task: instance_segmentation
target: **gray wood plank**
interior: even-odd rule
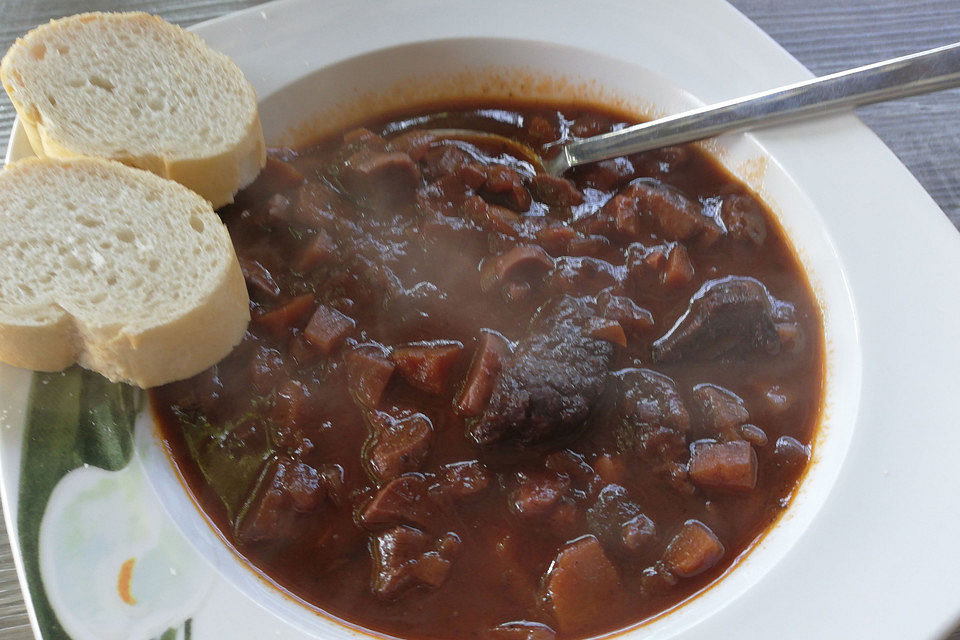
[[[822,74],[951,42],[960,38],[960,2],[953,0],[806,0],[796,3],[785,0],[732,0],[736,6],[815,73]],[[927,189],[956,226],[960,228],[960,90],[864,108],[859,115],[886,142]],[[0,51],[5,51],[15,37],[44,21],[83,10],[147,10],[184,26],[234,10],[259,4],[259,0],[25,0],[0,0]],[[29,640],[31,636],[4,527],[0,521],[0,637],[4,640]],[[4,151],[14,112],[4,95],[0,99],[0,153]],[[960,640],[960,630],[950,635],[950,640]]]

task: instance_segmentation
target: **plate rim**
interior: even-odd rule
[[[836,123],[835,131],[873,153],[872,162],[880,165],[885,178],[901,188],[909,197],[902,198],[914,217],[914,224],[923,224],[937,248],[943,252],[936,255],[941,265],[948,267],[960,264],[960,236],[940,209],[909,172],[868,128],[853,116],[842,116],[830,121]],[[912,611],[910,616],[902,616],[896,624],[879,631],[890,638],[901,637],[905,628],[920,634],[916,637],[934,637],[949,629],[960,615],[960,601],[948,608],[938,601],[936,611]],[[765,43],[761,46],[758,41],[753,44],[767,50],[777,69],[788,69],[794,76],[780,78],[783,83],[811,75],[794,58],[735,8],[718,0],[709,5],[709,9],[727,13],[743,23],[739,25],[741,30],[753,31],[752,38],[760,37]],[[269,12],[294,10],[308,4],[308,0],[279,0],[194,25],[191,30],[214,33],[216,28]],[[766,131],[754,134],[765,149],[782,147],[789,149],[793,146],[788,137],[812,131],[808,125],[797,125],[775,132]],[[18,541],[13,534],[16,529],[11,509],[4,509],[4,516],[11,534],[11,545],[24,599],[28,604],[28,609],[34,633],[38,632],[29,593],[25,586]],[[862,284],[862,274],[858,274],[852,292],[859,318],[862,319],[860,301],[871,290]],[[19,122],[15,119],[7,154],[7,161],[13,155]],[[708,621],[691,631],[691,637],[709,637],[711,630],[706,628]],[[945,348],[940,356],[945,363],[947,358],[960,357],[960,349],[953,345],[953,349]],[[945,281],[956,286],[956,291],[960,291],[960,270],[954,270]],[[848,602],[849,606],[836,614],[843,616],[859,615],[857,604]],[[959,304],[946,302],[938,307],[938,312],[947,314],[960,308]],[[864,349],[864,368],[868,366],[867,357],[876,358],[875,345],[867,344]],[[637,6],[632,3],[609,0],[607,5],[629,8]],[[690,8],[704,9],[703,5],[688,0],[676,4]],[[853,436],[852,449],[864,436],[864,430],[858,428]],[[0,487],[5,498],[9,495],[8,487],[3,483],[6,473],[0,473]],[[334,0],[324,4],[341,8],[350,3]],[[724,612],[743,605],[741,598],[724,608]],[[750,632],[750,637],[765,637],[755,629]],[[786,152],[770,152],[775,159]],[[960,522],[950,523],[960,531]],[[906,617],[911,617],[912,624],[906,624]],[[867,316],[868,324],[873,322],[874,318]],[[788,175],[795,176],[796,172],[787,171]],[[379,2],[380,7],[391,3]],[[944,337],[957,337],[948,333]],[[858,421],[865,419],[862,413]],[[408,3],[421,5],[425,2]],[[956,482],[949,487],[957,488]],[[820,513],[817,518],[825,517]]]

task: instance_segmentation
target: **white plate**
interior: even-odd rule
[[[960,391],[960,236],[894,155],[852,115],[748,135],[725,136],[711,145],[726,165],[765,196],[793,238],[824,308],[828,345],[827,413],[810,473],[784,519],[725,579],[688,604],[628,635],[632,638],[932,638],[947,631],[960,611],[960,517],[953,508],[960,494],[960,474],[953,473],[960,432],[952,397]],[[588,95],[661,114],[806,78],[809,73],[733,8],[719,1],[630,2],[624,1],[517,3],[508,0],[371,2],[287,0],[221,18],[194,28],[212,45],[235,59],[259,91],[268,143],[288,140],[292,132],[335,124],[331,108],[359,101],[368,108],[468,89],[500,94],[513,88],[546,96]],[[319,616],[270,588],[226,549],[186,497],[144,420],[140,421],[134,465],[116,473],[148,478],[155,492],[133,493],[131,513],[160,500],[182,537],[150,548],[192,563],[192,553],[177,546],[183,536],[209,565],[209,575],[193,576],[183,597],[131,621],[100,617],[74,609],[84,597],[60,586],[73,570],[57,540],[72,501],[85,499],[87,487],[115,481],[124,488],[136,481],[85,473],[57,488],[40,534],[52,551],[40,554],[43,580],[59,618],[73,637],[149,637],[191,615],[193,638],[303,637],[354,637],[358,634]],[[23,374],[6,369],[3,403],[6,426],[0,433],[3,490],[8,528],[15,545],[25,383]],[[9,159],[30,154],[21,129],[11,137]],[[525,82],[532,75],[567,79],[566,84]]]

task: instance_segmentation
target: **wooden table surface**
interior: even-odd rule
[[[960,38],[960,2],[954,0],[807,0],[732,0],[733,4],[815,73],[822,74],[949,43]],[[861,109],[860,117],[886,142],[935,199],[956,227],[960,228],[960,89]],[[0,51],[5,51],[17,36],[48,19],[85,10],[142,10],[157,13],[170,21],[184,26],[261,3],[257,0],[0,0]],[[3,524],[0,520],[0,640],[28,640],[32,637]],[[4,152],[14,113],[5,95],[0,98],[0,152]],[[960,640],[960,628],[951,635],[949,640]]]

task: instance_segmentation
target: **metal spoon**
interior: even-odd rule
[[[557,146],[558,152],[546,159],[522,143],[499,135],[463,129],[431,129],[438,136],[473,140],[486,139],[508,144],[522,157],[547,174],[558,176],[575,166],[661,147],[700,140],[724,133],[795,121],[863,105],[942,90],[960,86],[960,42],[868,65],[710,105],[596,136],[569,141]]]

